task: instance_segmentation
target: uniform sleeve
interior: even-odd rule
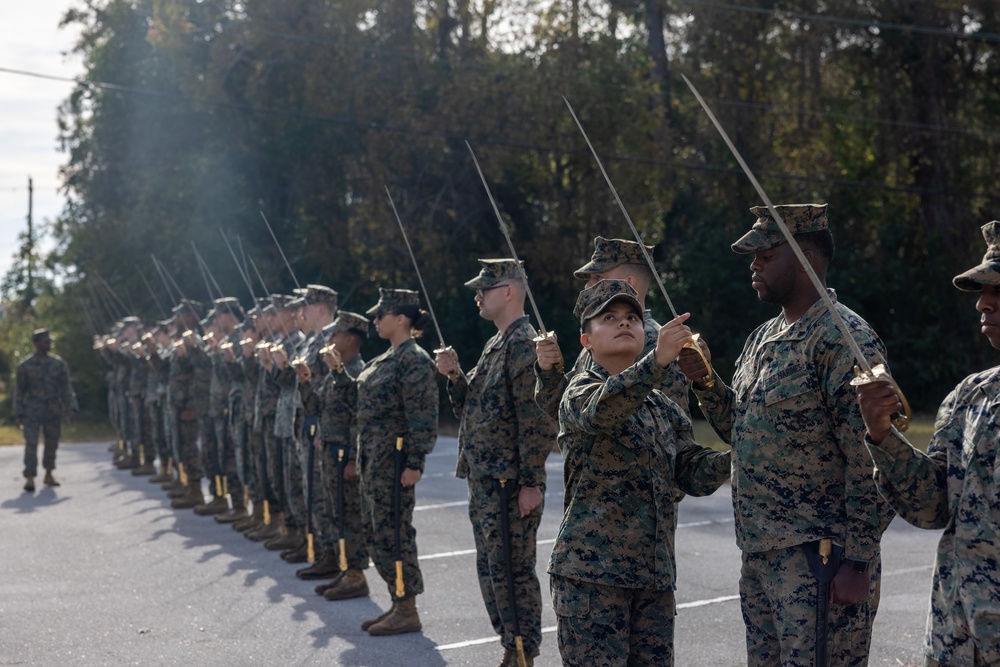
[[[77,399],[70,380],[70,370],[68,365],[63,361],[62,368],[61,397],[61,403],[65,410],[77,413],[78,409]]]
[[[700,409],[713,429],[723,442],[731,444],[733,424],[733,407],[735,400],[735,392],[716,375],[714,386],[708,389],[701,390],[695,387],[694,392],[698,400]]]
[[[677,439],[677,450],[675,466],[675,480],[677,487],[685,493],[695,496],[703,496],[713,494],[731,475],[731,451],[719,452],[699,444],[694,439],[690,420],[678,414],[674,420],[674,429]]]
[[[13,399],[13,413],[16,419],[21,419],[24,415],[24,402],[26,397],[27,383],[27,375],[22,365],[18,365],[16,369],[16,378]]]
[[[567,377],[560,371],[554,368],[547,370],[541,370],[536,361],[533,365],[535,381],[533,400],[542,412],[554,420],[558,420],[560,403],[567,385]]]
[[[453,380],[449,379],[447,385],[447,391],[452,408],[454,416],[460,419],[463,411],[468,389],[468,377],[460,370],[457,378]]]
[[[654,352],[650,352],[624,371],[601,382],[598,377],[588,374],[580,374],[574,377],[564,395],[560,408],[560,423],[564,430],[576,431],[591,435],[608,432],[628,419],[662,377],[664,369],[655,362]]]
[[[959,401],[957,389],[949,395],[938,411],[934,432],[926,454],[914,448],[895,427],[881,445],[876,445],[866,434],[865,443],[875,465],[875,482],[880,493],[903,519],[915,526],[927,529],[938,529],[946,527],[951,517],[947,480],[949,451],[961,451],[963,446],[964,424],[964,412],[956,409]]]
[[[844,477],[845,557],[856,560],[869,561],[877,556],[882,533],[891,519],[891,512],[885,500],[880,496],[873,479],[873,465],[871,456],[864,445],[866,430],[856,396],[856,392],[849,382],[854,376],[854,356],[850,349],[842,346],[826,374],[826,407],[838,447],[844,458],[845,466]],[[883,356],[876,338],[859,342],[874,363],[882,363]]]
[[[536,357],[533,341],[526,339],[513,342],[510,349],[509,384],[518,426],[516,445],[519,457],[518,482],[523,487],[538,487],[545,483],[545,462],[554,442],[556,424],[535,402],[535,363]]]
[[[324,436],[336,447],[345,447],[345,457],[348,462],[356,459],[357,449],[351,445],[352,441],[351,434],[356,425],[357,415],[357,384],[355,379],[346,370],[335,378],[331,377],[324,388],[324,404],[322,417],[324,425]]]
[[[410,442],[404,442],[406,457],[405,467],[423,472],[426,455],[431,452],[436,441],[437,433],[439,397],[436,379],[437,372],[432,360],[427,357],[409,354],[404,361],[399,380],[399,385]]]

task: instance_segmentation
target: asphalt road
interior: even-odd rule
[[[187,510],[173,511],[159,487],[111,466],[106,443],[67,445],[59,450],[57,476],[64,485],[27,494],[21,492],[21,446],[0,448],[0,665],[181,665],[185,667],[241,665],[351,665],[372,667],[466,665],[493,667],[502,653],[485,613],[475,577],[473,540],[467,517],[464,482],[453,477],[456,449],[455,438],[441,437],[418,489],[415,521],[427,593],[417,599],[424,630],[416,634],[377,639],[360,630],[358,623],[388,607],[388,591],[373,569],[368,569],[372,598],[330,603],[313,593],[314,583],[296,579],[293,567],[231,529]],[[738,598],[739,553],[735,545],[728,486],[709,498],[686,498],[681,504],[677,540],[679,580],[675,659],[678,667],[744,666],[744,632]],[[896,519],[884,537],[882,600],[874,631],[871,665],[919,665],[937,531],[919,531]],[[539,573],[543,592],[545,633],[538,667],[559,665],[545,566],[561,515],[562,460],[554,454],[548,462],[549,482],[545,514],[539,534]]]

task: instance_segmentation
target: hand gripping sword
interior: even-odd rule
[[[641,250],[644,258],[661,292],[674,319],[679,316],[670,298],[659,274],[639,233],[625,207],[605,168],[582,125],[565,95],[564,100],[572,117],[584,138],[600,169]],[[708,389],[714,387],[714,375],[711,364],[698,343],[699,334],[694,334],[691,342],[685,344],[684,347],[694,350],[701,358],[708,372],[702,379]]]
[[[912,418],[912,412],[908,403],[899,386],[891,377],[883,363],[872,367],[866,359],[846,322],[837,310],[825,287],[808,261],[793,235],[724,129],[693,84],[686,76],[682,75],[683,79],[695,96],[752,184],[758,195],[765,204],[799,262],[805,271],[824,304],[830,313],[842,336],[852,350],[857,364],[855,368],[855,378],[851,380],[851,385],[856,386],[878,381],[887,382],[892,385],[898,396],[905,413],[893,417],[892,423],[900,431],[906,430]]]
[[[406,232],[388,187],[384,186],[392,209],[402,234],[427,304],[430,315],[439,339],[440,347],[434,352],[439,353],[452,349],[446,345],[439,324],[434,313],[429,294],[422,279],[421,273],[408,239]],[[448,378],[454,381],[457,377],[456,373],[451,373]]]
[[[539,335],[536,340],[551,337],[551,332],[547,332],[528,282],[526,273],[513,245],[509,231],[501,215],[485,177],[470,143],[465,141],[471,155],[477,171],[483,184],[498,222],[512,255],[525,288],[526,293],[539,327]]]

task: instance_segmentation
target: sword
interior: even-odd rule
[[[800,264],[803,268],[833,319],[841,334],[851,349],[857,363],[855,367],[855,378],[850,381],[853,386],[861,385],[876,381],[887,382],[892,385],[897,394],[904,409],[904,414],[895,416],[892,421],[894,426],[900,431],[906,430],[912,418],[912,412],[906,399],[898,385],[891,377],[883,363],[872,367],[866,359],[846,322],[837,310],[825,287],[803,253],[800,246],[724,129],[693,84],[686,76],[682,74],[683,79],[695,96],[752,184],[758,195],[765,204]]]
[[[263,211],[259,211],[271,236],[275,243],[295,283],[297,288],[301,289],[301,287],[278,241]]]
[[[423,291],[430,315],[439,339],[440,348],[434,352],[437,353],[450,349],[445,343],[439,324],[433,310],[429,294],[422,279],[421,273],[408,239],[404,226],[399,215],[388,187],[384,186],[392,209],[402,234],[421,287]]]
[[[661,278],[638,231],[626,209],[602,162],[571,105],[564,95],[564,100],[572,117],[584,138],[602,173],[639,246],[645,260],[663,296],[672,315],[676,319],[678,315]],[[714,387],[714,374],[709,361],[697,341],[700,335],[694,334],[692,341],[684,345],[684,347],[696,351],[701,358],[707,370],[707,374],[702,379],[708,389]]]
[[[306,455],[306,522],[307,544],[307,560],[311,563],[315,563],[315,556],[313,526],[313,508],[315,492],[314,485],[315,451],[314,443],[319,421],[319,417],[305,417],[304,429],[307,450]]]
[[[346,553],[346,523],[344,514],[345,508],[344,473],[346,462],[344,459],[345,452],[344,447],[338,447],[338,465],[337,498],[338,532],[339,568],[341,572],[347,571],[348,567]]]
[[[491,191],[471,145],[465,141],[471,155],[478,173],[486,191],[502,232],[506,240],[518,270],[531,306],[540,330],[540,338],[549,337],[541,317],[527,279],[526,273],[521,262],[518,257],[506,225],[499,211]]]

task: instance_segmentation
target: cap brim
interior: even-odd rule
[[[609,305],[616,301],[624,301],[631,306],[638,316],[643,317],[643,312],[642,307],[638,300],[629,294],[622,293],[618,293],[594,307],[590,308],[583,313],[580,318],[581,324],[603,312]]]
[[[739,254],[747,254],[770,249],[782,244],[786,241],[782,234],[775,235],[762,233],[752,229],[731,246],[732,250]]]
[[[1000,285],[1000,263],[983,263],[953,278],[953,284],[960,290],[973,292],[981,290],[983,285]]]
[[[575,278],[585,280],[595,273],[601,273],[619,265],[608,262],[603,262],[592,260],[576,270],[573,274]]]
[[[464,283],[466,288],[474,290],[495,285],[497,281],[491,281],[480,275]]]

